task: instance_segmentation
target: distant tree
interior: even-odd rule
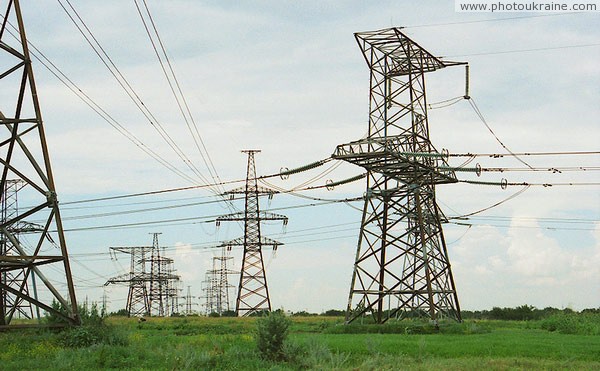
[[[111,316],[127,316],[129,315],[129,311],[128,313],[127,309],[119,309],[119,310],[115,312],[111,312],[110,315]]]
[[[344,310],[340,310],[330,309],[321,314],[321,315],[326,316],[344,316],[346,312]]]
[[[591,313],[589,314],[596,313],[600,313],[600,308],[586,308],[581,311],[581,313]]]
[[[296,312],[292,313],[292,316],[304,317],[315,316],[318,314],[314,313],[310,313],[306,311],[298,311],[300,312]]]

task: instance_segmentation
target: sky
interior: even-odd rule
[[[352,34],[390,27],[405,27],[403,32],[437,57],[470,63],[470,94],[496,136],[512,152],[599,151],[600,45],[599,13],[457,13],[453,1],[146,1],[219,180],[230,183],[213,192],[206,188],[92,202],[79,201],[203,184],[167,144],[127,96],[56,1],[45,0],[21,4],[29,40],[70,79],[140,141],[186,175],[181,177],[163,166],[103,120],[35,59],[34,69],[78,299],[100,300],[106,292],[111,312],[125,307],[126,287],[103,286],[108,278],[128,272],[129,257],[109,255],[110,246],[151,245],[155,231],[182,278],[183,295],[189,285],[196,303],[203,303],[203,281],[221,242],[243,234],[238,223],[215,224],[214,217],[235,211],[214,194],[242,185],[246,174],[246,149],[261,149],[256,157],[257,175],[277,174],[282,167],[293,168],[330,157],[337,145],[361,138],[368,128],[369,71]],[[551,187],[533,185],[509,200],[486,211],[443,225],[461,308],[471,310],[522,305],[580,309],[600,306],[600,194],[598,185],[558,185],[566,183],[599,183],[600,173],[596,171],[517,171],[457,174],[460,179],[555,185]],[[286,310],[318,312],[346,307],[359,228],[361,202],[327,203],[297,196],[336,200],[362,196],[366,183],[359,181],[330,190],[321,189],[276,195],[272,200],[262,199],[260,208],[289,216],[289,224],[265,223],[263,234],[285,243],[275,252],[264,250],[272,306]],[[167,83],[133,1],[70,1],[73,6],[143,102],[202,175],[212,181]],[[464,99],[448,106],[434,103],[465,95],[465,68],[450,67],[427,75],[430,132],[433,146],[454,153],[507,153]],[[520,186],[499,187],[460,183],[437,186],[437,200],[446,217],[456,217],[487,208],[524,189]],[[272,177],[264,184],[289,190],[343,179],[362,173],[361,168],[330,162],[319,168],[283,179]],[[600,155],[523,156],[533,168],[598,167]],[[502,158],[476,157],[483,168],[525,168],[517,159],[507,155]],[[241,249],[232,250],[234,269],[240,269]],[[450,163],[458,166],[466,158],[453,158]],[[243,209],[243,201],[235,200],[233,208]]]

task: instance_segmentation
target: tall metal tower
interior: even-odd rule
[[[223,221],[244,221],[244,236],[224,243],[229,250],[232,246],[243,246],[244,250],[236,303],[236,312],[238,316],[248,316],[261,311],[271,311],[271,307],[262,253],[262,246],[271,246],[275,251],[282,243],[261,235],[260,222],[266,220],[280,220],[287,225],[288,218],[283,215],[260,211],[259,206],[259,195],[268,195],[272,197],[277,191],[257,185],[254,154],[261,150],[244,150],[248,155],[246,183],[244,187],[231,190],[225,193],[233,197],[237,194],[245,194],[245,208],[243,212],[217,217],[217,224]]]
[[[211,269],[205,273],[205,279],[202,283],[202,290],[205,294],[201,298],[205,299],[204,307],[204,311],[206,315],[210,315],[211,313],[215,312],[215,296],[213,292],[215,287],[214,282],[214,276],[211,272]]]
[[[27,186],[20,195],[30,206],[20,209],[17,215],[1,222],[0,231],[3,239],[11,244],[10,254],[4,250],[0,256],[0,275],[4,277],[20,272],[19,283],[27,282],[33,273],[41,283],[37,288],[38,297],[32,296],[24,283],[17,287],[4,281],[0,282],[0,292],[3,299],[10,295],[16,299],[11,302],[0,300],[0,328],[8,327],[18,307],[29,304],[63,319],[66,324],[80,324],[75,293],[50,162],[41,113],[19,0],[0,1],[0,9],[5,10],[0,25],[0,127],[4,137],[0,139],[0,159],[2,170],[0,181],[0,191],[4,200],[8,179],[21,179]],[[16,238],[14,226],[29,220],[42,220],[40,231],[32,231],[28,236],[29,246]],[[61,308],[56,310],[50,304],[56,300]]]
[[[168,299],[166,294],[167,288],[167,278],[165,270],[166,261],[162,258],[158,239],[159,233],[153,233],[153,243],[151,255],[149,262],[150,264],[149,289],[149,296],[150,313],[159,316],[164,316],[168,305],[167,302]]]
[[[165,273],[166,277],[166,283],[165,296],[167,300],[167,304],[166,315],[171,315],[179,313],[179,294],[181,290],[179,286],[180,286],[180,276],[176,274],[176,270],[174,266],[174,259],[165,257],[164,259],[165,265],[163,269]],[[164,247],[163,250],[164,253]]]
[[[206,272],[205,289],[204,287],[206,303],[205,306],[207,314],[215,313],[222,314],[226,311],[230,311],[229,290],[235,286],[229,284],[228,279],[229,275],[241,273],[228,268],[228,261],[233,260],[233,257],[229,256],[228,251],[224,246],[222,249],[221,256],[213,256],[212,268]]]
[[[176,312],[179,276],[174,274],[173,259],[163,256],[158,241],[159,233],[153,233],[153,246],[109,247],[112,251],[131,254],[131,261],[130,272],[110,279],[104,285],[124,283],[129,285],[129,289],[126,309],[129,316],[142,316],[146,315],[167,316]]]
[[[389,319],[423,314],[434,320],[445,316],[461,321],[459,303],[441,225],[445,218],[435,201],[435,185],[457,182],[455,174],[449,169],[444,155],[436,150],[430,141],[425,89],[425,73],[463,63],[443,61],[435,57],[396,28],[354,34],[370,70],[370,108],[368,138],[337,146],[333,156],[368,169],[366,196],[347,309],[346,323],[370,313],[376,323],[383,323]]]
[[[192,296],[190,287],[188,284],[187,288],[187,292],[185,297],[184,297],[186,301],[185,305],[185,309],[183,314],[187,316],[193,314],[192,305],[192,299],[196,297],[194,296]]]
[[[1,224],[7,221],[15,218],[18,214],[18,191],[26,184],[20,180],[6,180],[1,205]],[[14,295],[7,291],[2,290],[0,298],[2,308],[12,308],[17,316],[21,316],[27,318],[33,318],[33,312],[31,304]],[[25,279],[26,271],[24,268],[1,273],[0,282],[15,289],[22,288],[24,294],[29,296],[29,284]],[[11,242],[3,233],[0,237],[0,256],[14,255],[18,253]],[[14,235],[16,240],[19,240],[19,236],[20,228],[16,225],[12,225],[9,230]],[[30,274],[32,281],[36,275]]]
[[[130,264],[130,272],[122,275],[111,278],[105,283],[105,286],[111,284],[127,284],[129,287],[126,308],[129,316],[144,316],[150,314],[150,307],[147,284],[148,280],[148,275],[146,269],[147,255],[152,253],[153,246],[132,246],[128,247],[110,247],[111,251],[124,253],[131,255]]]

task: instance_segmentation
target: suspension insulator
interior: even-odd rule
[[[442,158],[446,160],[446,162],[449,158],[449,152],[448,150],[444,148],[441,152]]]
[[[289,170],[289,169],[285,168],[280,170],[280,176],[282,177],[287,175],[288,176],[297,173],[313,169],[317,167],[321,166],[330,160],[331,159],[325,159],[323,160],[317,161],[307,165]]]
[[[476,165],[476,174],[479,178],[481,176],[482,168],[480,164],[478,162]]]
[[[507,179],[503,178],[502,177],[500,184],[500,185],[502,189],[506,189],[508,185],[508,183]]]
[[[334,188],[333,181],[330,179],[329,178],[326,182],[326,188],[328,191],[332,191]]]
[[[286,180],[289,179],[289,168],[285,167],[281,167],[280,170],[280,177],[282,180]]]

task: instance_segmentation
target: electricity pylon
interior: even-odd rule
[[[164,316],[168,307],[168,296],[166,295],[168,278],[165,271],[167,261],[165,259],[161,254],[158,237],[161,233],[153,233],[153,243],[151,256],[149,261],[150,265],[149,288],[148,298],[149,298],[150,313],[161,317]]]
[[[182,297],[185,299],[185,309],[183,314],[187,316],[191,315],[194,313],[192,309],[192,305],[193,305],[192,299],[196,297],[191,295],[191,288],[188,284],[187,289],[187,291],[186,296]]]
[[[288,218],[283,215],[260,211],[259,200],[259,195],[269,195],[269,197],[278,192],[269,188],[258,186],[256,174],[254,154],[261,150],[245,150],[241,152],[248,154],[246,186],[225,192],[225,194],[233,197],[237,194],[245,194],[245,211],[218,217],[217,224],[223,221],[244,221],[244,236],[224,243],[229,250],[232,246],[243,246],[244,250],[236,303],[236,312],[238,316],[248,316],[263,311],[272,311],[263,259],[262,246],[271,246],[275,251],[282,243],[261,235],[260,225],[263,220],[281,220],[286,226]]]
[[[126,308],[129,316],[142,316],[146,315],[167,316],[176,312],[178,290],[177,285],[180,277],[174,273],[173,260],[162,255],[158,240],[159,233],[153,233],[153,246],[110,247],[110,250],[131,255],[130,272],[110,279],[104,284],[128,284],[129,288]]]
[[[207,271],[204,290],[206,294],[206,302],[205,306],[207,314],[216,313],[221,315],[226,311],[230,311],[229,292],[234,286],[229,284],[227,276],[240,273],[228,268],[228,261],[234,258],[228,255],[228,249],[224,246],[222,249],[221,256],[213,256],[212,269]]]
[[[4,135],[0,140],[0,160],[2,171],[0,178],[0,189],[3,200],[7,197],[5,190],[10,179],[20,179],[27,185],[21,190],[20,197],[26,200],[28,207],[19,209],[19,213],[1,222],[0,231],[2,239],[11,245],[9,251],[3,249],[0,256],[0,274],[3,278],[20,272],[18,286],[10,284],[4,279],[0,282],[1,297],[13,296],[11,301],[0,300],[0,328],[10,327],[13,316],[20,306],[27,304],[62,319],[65,324],[80,324],[77,304],[55,187],[41,113],[19,0],[0,1],[0,9],[6,10],[0,23],[0,128]],[[27,220],[41,220],[40,227],[28,234],[29,245],[18,239],[16,234]],[[33,275],[42,282],[37,286],[37,296],[31,296],[26,284]]]
[[[19,214],[18,209],[18,191],[26,184],[20,180],[6,180],[1,202],[1,224],[14,218]],[[25,301],[3,289],[0,296],[0,305],[4,308],[12,308],[17,316],[21,316],[27,318],[33,318],[33,313],[31,303]],[[5,285],[18,289],[22,287],[22,290],[25,295],[29,295],[29,283],[24,279],[26,272],[24,268],[7,272],[3,272],[0,278],[0,282]],[[0,256],[14,255],[16,250],[9,239],[4,235],[0,235]],[[21,226],[14,225],[9,228],[10,232],[14,235],[16,240],[19,240],[19,235],[22,230]],[[31,273],[31,279],[33,280],[35,275]]]
[[[370,70],[370,106],[368,136],[364,139],[338,146],[333,156],[368,169],[366,196],[345,321],[349,322],[370,313],[376,323],[383,323],[390,319],[424,314],[433,320],[446,316],[461,321],[459,303],[441,225],[446,220],[435,200],[435,185],[458,182],[454,172],[449,170],[444,154],[437,151],[430,141],[425,90],[425,73],[463,63],[443,61],[435,57],[396,28],[354,34]]]
[[[144,316],[150,314],[150,307],[147,284],[148,280],[148,275],[146,269],[146,256],[152,252],[153,246],[131,246],[127,247],[110,247],[111,252],[119,252],[131,255],[130,262],[130,272],[116,277],[110,278],[105,284],[105,286],[112,284],[125,284],[129,285],[126,308],[129,317],[134,316]]]

